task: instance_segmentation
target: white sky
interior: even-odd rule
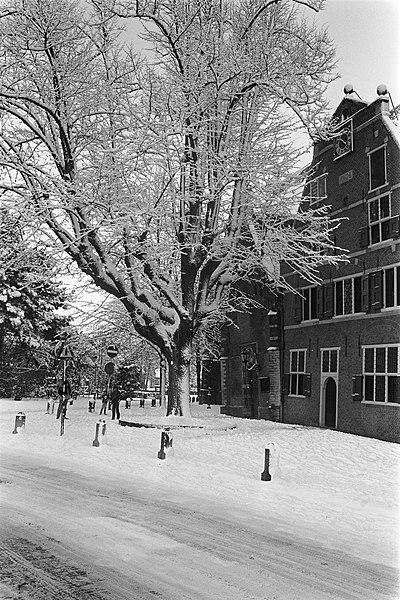
[[[400,79],[399,75],[400,57],[400,43],[399,39],[400,21],[400,0],[327,0],[325,9],[315,17],[317,24],[325,25],[336,48],[339,72],[341,77],[331,85],[328,91],[328,98],[333,109],[339,104],[343,96],[343,88],[346,83],[351,83],[363,100],[372,101],[376,98],[376,89],[379,84],[386,83],[396,107],[400,102]]]

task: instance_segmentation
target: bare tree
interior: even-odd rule
[[[341,257],[330,252],[332,223],[324,209],[296,213],[297,226],[292,225],[298,202],[300,154],[293,143],[294,132],[305,129],[317,136],[325,113],[323,93],[332,76],[334,51],[325,33],[297,15],[297,7],[318,10],[321,1],[267,0],[167,0],[163,2],[100,0],[76,3],[70,0],[9,0],[0,19],[0,108],[1,114],[0,161],[1,203],[6,206],[18,204],[50,239],[61,244],[65,252],[95,284],[122,302],[137,333],[157,348],[169,363],[169,414],[189,413],[189,371],[193,338],[233,302],[229,291],[240,279],[260,278],[272,290],[286,285],[279,273],[279,261],[284,260],[310,281],[316,281],[320,261],[337,262]],[[128,45],[121,46],[121,23],[129,24],[138,19],[144,27],[149,54],[139,59]]]

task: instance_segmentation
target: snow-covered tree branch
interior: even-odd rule
[[[300,191],[300,154],[292,140],[296,132],[305,129],[318,136],[325,117],[324,91],[332,76],[334,52],[326,34],[296,14],[299,4],[318,11],[322,2],[288,0],[223,2],[211,0],[153,2],[100,0],[85,3],[68,0],[9,0],[0,18],[0,109],[1,113],[0,158],[1,205],[17,205],[32,214],[37,228],[64,251],[95,284],[122,302],[137,332],[159,350],[169,363],[170,398],[168,412],[189,411],[189,368],[192,341],[204,326],[227,306],[230,287],[242,279],[260,278],[273,290],[285,285],[279,274],[278,262],[284,260],[312,282],[321,261],[337,262],[341,257],[330,252],[333,223],[323,211],[309,211],[296,216],[302,227],[293,226]],[[140,20],[149,52],[138,57],[124,40],[122,28]]]

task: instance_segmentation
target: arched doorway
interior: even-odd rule
[[[325,421],[324,426],[332,428],[336,428],[336,388],[337,390],[336,382],[331,376],[326,380],[325,387]]]

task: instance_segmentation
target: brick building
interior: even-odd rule
[[[271,317],[267,317],[269,306],[259,315],[238,315],[243,321],[235,332],[227,333],[231,338],[225,358],[222,362],[223,400],[226,405],[225,412],[258,418],[274,418],[284,422],[326,427],[390,441],[400,441],[400,251],[399,226],[400,200],[400,132],[389,105],[389,96],[383,92],[371,103],[364,102],[353,93],[347,93],[333,116],[338,125],[335,137],[315,144],[311,168],[312,176],[305,187],[302,207],[329,205],[331,217],[344,219],[336,231],[336,245],[347,250],[349,261],[337,267],[322,265],[320,269],[321,285],[311,285],[283,267],[281,272],[300,295],[286,294],[273,317],[274,339],[269,339]],[[252,346],[259,365],[257,374],[249,382],[242,350]],[[242,402],[232,394],[232,384]],[[254,396],[245,402],[246,394]],[[277,368],[280,375],[276,384]]]
[[[281,345],[278,339],[278,331],[283,328],[278,326],[278,319],[282,317],[282,312],[277,313],[277,297],[271,294],[257,282],[243,290],[248,297],[252,297],[258,305],[251,313],[239,312],[230,313],[232,324],[224,329],[222,340],[221,375],[221,401],[223,405],[221,412],[233,416],[274,420],[279,420],[279,409],[281,394],[281,375],[280,371],[281,357]]]

